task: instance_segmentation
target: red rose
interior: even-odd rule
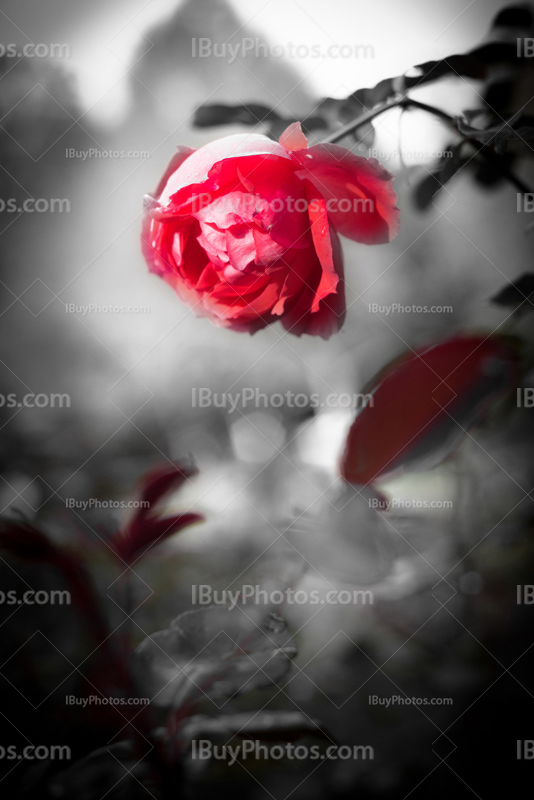
[[[391,174],[374,159],[364,159],[337,145],[321,144],[309,147],[298,122],[282,133],[279,144],[259,134],[238,134],[217,140],[195,151],[182,146],[173,158],[147,208],[142,232],[142,249],[150,270],[164,278],[184,301],[200,315],[209,317],[215,324],[251,333],[279,319],[286,329],[297,335],[308,333],[327,338],[341,327],[345,312],[342,256],[337,232],[364,244],[387,243],[397,234],[399,223]]]

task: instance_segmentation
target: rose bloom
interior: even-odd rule
[[[216,325],[252,333],[279,319],[293,335],[310,334],[327,338],[342,327],[345,314],[343,263],[338,233],[365,244],[389,243],[399,230],[399,214],[392,185],[393,177],[378,161],[353,155],[348,149],[332,144],[309,145],[297,122],[284,131],[278,143],[260,134],[237,134],[214,141],[196,151],[182,146],[172,159],[153,197],[148,198],[142,233],[142,250],[151,272],[161,276],[198,315],[210,318]]]

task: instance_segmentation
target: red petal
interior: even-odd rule
[[[288,153],[281,145],[265,136],[258,134],[237,134],[215,140],[197,150],[170,176],[160,199],[164,205],[179,189],[206,181],[210,171],[215,164],[224,160],[233,159],[245,156],[268,155],[273,155],[289,159]]]
[[[168,272],[172,272],[175,270],[172,249],[172,243],[169,247],[169,232],[181,230],[182,228],[186,229],[187,225],[180,224],[174,225],[172,229],[162,223],[151,218],[149,214],[145,214],[142,224],[141,237],[141,250],[151,273],[161,276]]]
[[[474,334],[454,337],[439,344],[410,353],[382,371],[368,390],[373,400],[358,415],[349,432],[341,466],[341,473],[348,482],[363,485],[409,466],[428,468],[440,462],[455,449],[467,429],[479,420],[492,400],[504,392],[518,376],[518,361],[515,349],[504,339]]]
[[[221,266],[229,261],[226,251],[226,232],[219,230],[211,225],[200,222],[201,234],[196,238],[199,244],[205,250],[211,261]]]
[[[322,268],[322,275],[311,309],[312,313],[319,311],[319,302],[329,295],[335,292],[339,279],[334,262],[331,237],[325,199],[318,193],[310,182],[306,181],[308,193],[308,213],[310,221],[313,243]]]
[[[301,123],[297,121],[297,122],[290,124],[284,131],[279,138],[279,142],[287,151],[295,151],[308,148],[308,142],[306,137],[302,131]]]
[[[254,260],[256,253],[254,237],[252,229],[246,225],[236,225],[226,231],[226,249],[229,257],[230,263],[235,270],[243,271]]]
[[[220,229],[225,229],[244,223],[253,223],[257,214],[267,209],[268,203],[252,194],[239,191],[233,191],[218,197],[198,211],[193,214],[201,222],[215,225]]]
[[[233,322],[234,320],[240,324],[255,322],[257,318],[271,313],[271,309],[276,302],[281,288],[275,281],[267,281],[263,277],[251,281],[248,292],[234,290],[232,286],[228,285],[221,287],[224,292],[215,287],[214,291],[204,296],[203,301],[207,308],[222,321]]]
[[[293,152],[292,157],[304,168],[304,174],[316,187],[328,202],[328,211],[339,233],[361,243],[376,244],[389,242],[397,235],[399,228],[399,211],[396,205],[397,198],[392,186],[394,176],[389,172],[375,159],[367,159],[353,154],[344,148],[333,144],[319,144],[308,149]]]
[[[267,266],[274,263],[283,256],[287,249],[284,246],[277,243],[268,232],[253,229],[253,233],[256,253],[255,263],[259,265],[263,265]]]
[[[317,256],[316,268],[308,280],[300,294],[287,313],[282,316],[282,325],[291,333],[298,336],[303,334],[318,335],[325,339],[339,331],[343,324],[346,310],[345,301],[342,253],[338,235],[331,227],[330,232],[332,247],[333,261],[339,282],[334,293],[329,294],[319,301],[318,310],[312,311],[323,276],[323,271]],[[308,251],[303,251],[302,258],[309,258]],[[290,297],[287,302],[292,302]]]

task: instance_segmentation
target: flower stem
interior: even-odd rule
[[[325,138],[321,143],[336,143],[363,125],[368,123],[386,111],[396,107],[404,109],[415,108],[437,116],[453,128],[456,134],[461,136],[457,128],[455,118],[438,108],[412,99],[405,96],[388,99],[387,100],[359,116]],[[505,166],[499,156],[486,146],[481,146],[475,155],[480,155],[493,166],[523,194],[532,193],[532,189]],[[477,147],[475,142],[467,137],[463,137],[465,142]]]
[[[392,98],[378,105],[373,109],[369,110],[332,133],[327,137],[323,139],[321,143],[335,143],[354,131],[359,127],[371,121],[384,112],[392,108],[397,107],[401,104],[402,99]]]

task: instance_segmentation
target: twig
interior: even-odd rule
[[[386,111],[396,107],[406,109],[415,108],[437,116],[453,128],[456,134],[461,136],[458,130],[455,118],[438,108],[404,96],[387,100],[356,118],[322,140],[322,143],[336,143],[363,125],[368,123]],[[532,189],[527,185],[504,165],[501,158],[485,145],[478,149],[477,154],[481,156],[491,164],[522,193],[527,194],[532,193]],[[465,142],[476,148],[476,143],[467,137],[462,137]]]

